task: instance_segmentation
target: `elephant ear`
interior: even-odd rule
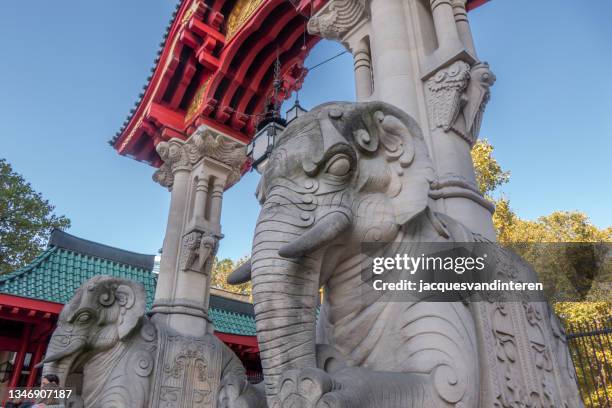
[[[367,130],[358,129],[352,133],[358,148],[366,157],[375,153],[378,163],[371,167],[384,169],[382,174],[376,174],[369,170],[361,173],[366,177],[380,185],[382,179],[394,209],[397,225],[404,225],[428,208],[430,185],[434,178],[434,171],[420,127],[412,117],[398,108],[383,102],[362,103],[362,122]],[[385,164],[379,163],[382,158]],[[368,183],[367,179],[364,184]]]
[[[119,338],[122,339],[126,338],[138,325],[145,312],[146,296],[144,287],[141,283],[124,280],[115,288],[115,295],[116,301],[119,306],[119,314],[117,322],[117,327]]]

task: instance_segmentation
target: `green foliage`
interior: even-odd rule
[[[555,304],[555,310],[560,317],[568,324],[582,324],[586,322],[604,322],[608,320],[612,314],[611,306],[612,306],[610,302],[601,301],[597,302],[559,302]],[[612,355],[610,360],[612,362]]]
[[[604,284],[612,280],[612,267],[607,245],[583,245],[579,243],[612,243],[612,227],[600,229],[593,225],[588,216],[580,211],[556,211],[535,220],[523,220],[512,210],[509,200],[503,196],[495,201],[496,210],[493,216],[493,223],[497,233],[498,242],[503,245],[510,245],[534,266],[542,282],[548,287],[553,287],[560,292],[570,292],[584,300],[597,303],[589,307],[583,302],[572,305],[558,303],[556,307],[559,314],[568,322],[585,321],[596,318],[591,307],[606,311],[610,317],[609,301],[598,306],[597,300],[607,300]],[[509,173],[503,170],[493,156],[493,147],[484,139],[475,145],[472,154],[478,182],[482,192],[488,194],[509,181]],[[589,273],[596,281],[591,285],[580,280]],[[571,245],[556,245],[552,243],[575,243]],[[583,311],[587,309],[591,310],[590,314]],[[519,245],[526,243],[532,245]]]
[[[576,368],[577,379],[585,402],[589,403],[593,408],[609,408],[606,395],[612,395],[612,380],[609,376],[609,367],[612,361],[612,349],[610,345],[609,335],[601,332],[603,328],[610,327],[610,317],[612,313],[610,302],[602,301],[598,302],[559,302],[554,305],[557,313],[565,322],[569,329],[568,333],[590,333],[589,335],[572,338],[570,344]]]
[[[612,261],[607,255],[609,251],[609,245],[601,245],[612,241],[610,229],[599,229],[593,225],[585,214],[577,211],[567,212],[557,211],[533,221],[520,219],[509,207],[508,201],[502,199],[497,202],[497,209],[493,219],[498,235],[498,241],[502,244],[513,248],[534,267],[545,287],[554,292],[548,294],[590,301],[606,300],[606,293],[602,288],[612,277]]]
[[[510,172],[503,170],[497,161],[493,156],[494,147],[485,139],[480,139],[474,146],[471,153],[476,173],[476,178],[479,189],[484,195],[488,195],[498,187],[509,181],[510,176]]]
[[[247,261],[248,257],[243,257],[236,261],[226,258],[219,260],[216,256],[212,267],[211,286],[235,293],[246,295],[251,295],[251,283],[247,282],[239,285],[229,285],[227,282],[227,278],[234,270]]]
[[[600,229],[593,225],[588,216],[580,211],[557,211],[533,221],[521,219],[510,207],[510,201],[503,196],[495,201],[496,210],[492,218],[499,244],[511,246],[534,267],[545,287],[554,287],[560,292],[570,292],[584,300],[580,302],[554,302],[553,309],[571,330],[584,332],[595,327],[601,327],[612,318],[612,303],[609,298],[609,287],[603,286],[612,282],[611,259],[607,245],[584,245],[579,243],[612,243],[612,227]],[[570,345],[575,359],[577,352],[589,357],[589,362],[600,367],[582,367],[580,361],[576,361],[578,382],[585,401],[593,401],[593,407],[607,407],[604,392],[612,396],[612,384],[603,366],[612,360],[612,350],[608,347],[597,347],[597,341],[573,339]],[[492,192],[509,181],[509,173],[504,171],[493,157],[493,147],[484,139],[476,144],[472,153],[479,188],[489,199]],[[576,272],[581,269],[582,274],[590,274],[596,279],[586,286]],[[577,243],[570,245],[556,245],[552,243]]]
[[[67,229],[70,225],[70,220],[64,216],[57,216],[53,213],[54,207],[37,192],[33,190],[30,184],[26,182],[22,176],[14,172],[9,163],[4,159],[0,159],[0,274],[9,272],[26,265],[43,250],[52,228]]]
[[[513,213],[507,200],[501,199],[501,205],[495,212],[501,212],[494,217],[494,223],[499,235],[499,242],[612,242],[612,228],[600,229],[593,225],[587,215],[578,211],[556,211],[546,216],[541,216],[535,221],[522,220]]]

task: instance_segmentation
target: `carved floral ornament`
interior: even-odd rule
[[[199,162],[202,158],[207,157],[219,161],[232,169],[228,177],[226,185],[231,185],[240,178],[240,170],[246,159],[246,147],[216,132],[205,126],[200,126],[187,141],[174,138],[166,142],[160,142],[155,149],[164,162],[161,166],[153,175],[153,180],[165,187],[171,188],[174,180],[174,172],[181,170],[190,171],[193,165]]]
[[[453,130],[471,146],[477,141],[481,125],[483,113],[490,98],[490,88],[494,83],[496,78],[486,62],[480,62],[472,66],[461,59],[441,69],[426,81],[428,107],[432,129],[441,128],[446,132]]]

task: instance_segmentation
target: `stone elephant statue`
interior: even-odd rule
[[[85,408],[112,408],[193,407],[261,407],[262,398],[247,381],[244,368],[235,354],[211,333],[200,339],[185,338],[145,316],[146,297],[143,285],[137,282],[106,276],[96,276],[85,282],[65,306],[60,315],[57,327],[52,336],[44,361],[43,374],[55,374],[59,377],[61,386],[74,386],[81,392],[82,404]],[[70,383],[74,373],[80,374],[81,384]]]
[[[472,408],[480,406],[482,338],[472,308],[464,302],[381,302],[378,294],[362,290],[361,265],[365,258],[362,242],[381,243],[381,253],[390,255],[417,242],[475,242],[483,239],[453,219],[430,209],[429,190],[435,174],[420,128],[414,119],[396,107],[381,102],[324,104],[295,120],[277,137],[256,193],[262,206],[255,230],[250,261],[229,275],[228,282],[235,284],[251,279],[258,337],[268,405],[272,407],[437,407]],[[323,300],[317,317],[320,287],[323,291]]]

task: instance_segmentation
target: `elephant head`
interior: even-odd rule
[[[56,374],[60,379],[60,384],[64,385],[67,375],[94,355],[109,350],[128,338],[140,324],[145,311],[145,292],[142,284],[109,276],[96,276],[83,283],[74,296],[64,307],[59,317],[58,325],[51,338],[44,361],[44,372]]]
[[[277,139],[257,190],[257,195],[262,205],[255,232],[250,263],[246,263],[227,280],[231,283],[239,283],[251,277],[258,335],[268,398],[278,393],[280,376],[285,370],[316,367],[315,344],[315,322],[319,288],[324,285],[339,264],[359,255],[361,242],[392,242],[403,226],[427,209],[430,184],[434,173],[420,129],[415,120],[399,109],[382,102],[366,103],[332,103],[322,105],[290,123]]]

